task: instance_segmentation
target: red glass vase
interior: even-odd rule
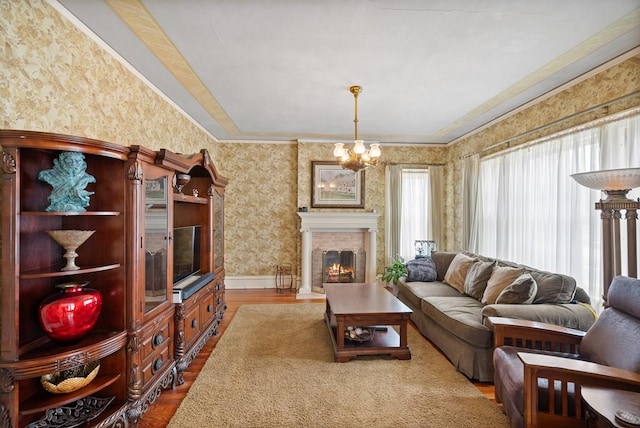
[[[102,307],[102,294],[97,290],[85,287],[89,282],[71,282],[56,285],[61,291],[47,298],[40,304],[39,313],[40,324],[45,333],[53,340],[62,344],[77,342],[87,335],[97,322]]]

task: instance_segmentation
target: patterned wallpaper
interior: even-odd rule
[[[84,136],[125,145],[138,144],[154,149],[165,147],[175,152],[190,153],[205,148],[209,150],[219,172],[230,179],[227,189],[225,220],[225,259],[228,276],[252,276],[273,275],[276,263],[291,262],[298,271],[300,239],[297,206],[310,206],[311,160],[332,160],[332,144],[301,142],[288,144],[244,143],[221,143],[216,141],[140,80],[109,53],[42,0],[7,0],[0,3],[0,26],[5,40],[0,46],[0,116],[3,128],[43,131]],[[382,165],[365,172],[365,211],[375,209],[384,215],[384,163],[445,163],[445,217],[446,225],[444,249],[460,248],[461,171],[459,157],[593,106],[607,102],[637,90],[640,86],[638,70],[640,59],[636,57],[609,69],[571,88],[449,147],[382,146]],[[381,216],[378,235],[378,271],[382,272],[384,253],[384,220]],[[637,97],[611,106],[610,113],[639,104]],[[547,134],[557,130],[549,127]]]
[[[190,153],[207,147],[215,160],[214,140],[139,79],[117,60],[44,1],[40,0],[7,0],[0,3],[0,26],[4,39],[0,47],[0,78],[3,83],[0,87],[0,116],[3,128],[41,131],[83,136],[127,146],[137,144],[153,149],[165,147],[177,152]]]
[[[228,276],[252,276],[275,275],[275,266],[284,263],[295,264],[296,248],[299,231],[297,224],[296,203],[297,187],[297,149],[295,144],[219,143],[219,149],[221,170],[230,180],[225,193],[225,267]]]

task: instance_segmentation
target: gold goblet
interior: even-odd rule
[[[67,264],[60,270],[64,271],[79,270],[80,268],[75,263],[75,259],[78,257],[77,248],[83,244],[95,231],[91,230],[52,230],[47,232],[51,237],[55,241],[66,250],[66,251],[63,257],[67,259]]]

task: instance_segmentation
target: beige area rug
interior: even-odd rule
[[[369,357],[344,363],[334,363],[330,339],[323,318],[325,303],[300,303],[241,306],[171,421],[168,427],[395,427],[508,427],[507,419],[494,403],[487,399],[413,328],[409,328],[409,344],[413,359],[406,361]]]

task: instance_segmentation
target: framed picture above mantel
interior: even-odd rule
[[[312,161],[312,195],[311,208],[364,208],[364,171],[360,171],[356,172],[344,169],[334,161]]]

